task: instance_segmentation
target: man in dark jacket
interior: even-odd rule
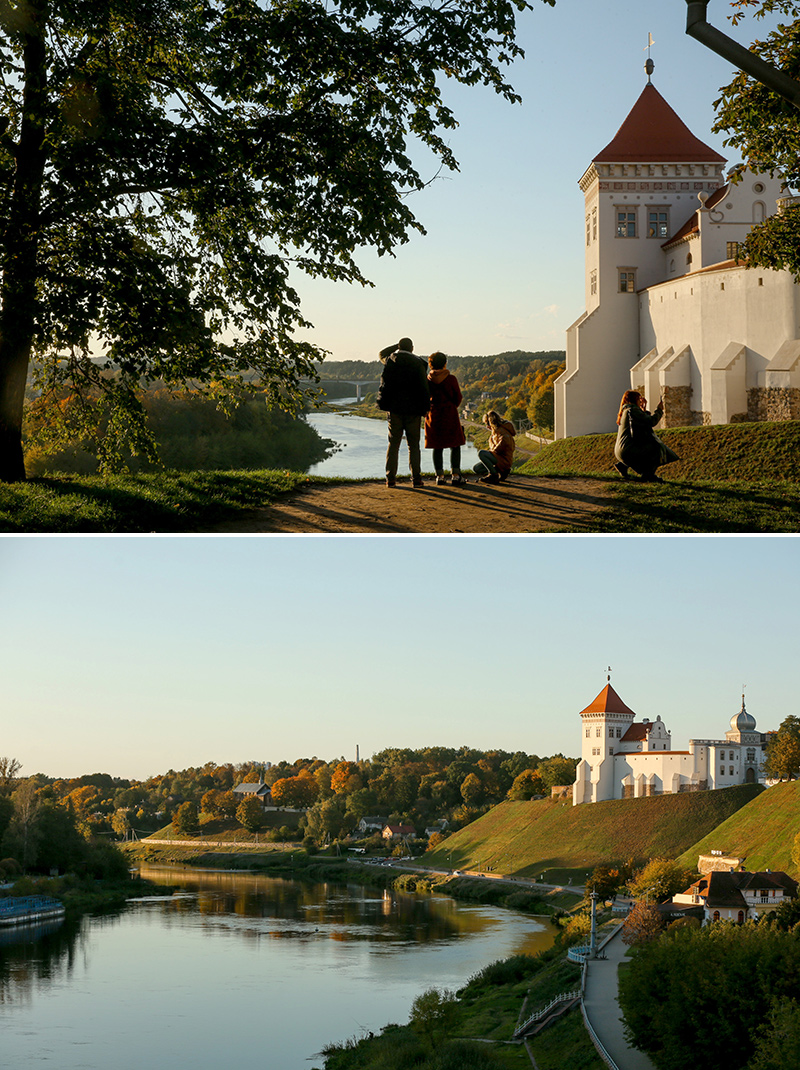
[[[403,338],[398,342],[380,351],[380,358],[384,365],[377,397],[378,407],[388,413],[388,447],[386,457],[386,485],[393,488],[396,484],[399,448],[404,432],[406,437],[413,487],[424,486],[421,475],[420,437],[422,421],[429,407],[430,398],[427,377],[427,361],[413,353],[413,342],[407,338]]]

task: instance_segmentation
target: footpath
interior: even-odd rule
[[[621,939],[621,929],[617,931],[602,948],[602,952],[607,957],[588,960],[586,982],[583,1003],[584,1014],[597,1039],[613,1061],[613,1070],[657,1070],[646,1054],[628,1044],[625,1038],[618,1000],[618,967],[625,958],[627,947]]]
[[[308,484],[307,488],[285,495],[268,506],[210,529],[209,533],[266,534],[416,534],[498,534],[550,532],[588,533],[602,530],[599,514],[613,504],[615,481],[580,477],[536,477],[513,474],[505,483],[493,485],[472,481],[463,487],[439,486],[428,476],[422,488],[412,489],[410,482],[401,480],[393,490],[378,480],[354,483]]]

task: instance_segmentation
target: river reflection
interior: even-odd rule
[[[553,943],[550,925],[492,907],[460,904],[445,897],[388,893],[340,883],[311,885],[259,875],[145,867],[146,878],[181,889],[177,895],[134,901],[120,914],[67,922],[59,930],[0,948],[0,1028],[2,1032],[2,1066],[67,1070],[132,1070],[189,1065],[195,1070],[218,1070],[236,1057],[273,1070],[306,1070],[323,1062],[312,1057],[326,1043],[406,1020],[412,1000],[428,985],[457,988],[487,963],[520,952],[534,953]]]

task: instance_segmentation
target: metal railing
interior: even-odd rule
[[[51,897],[41,896],[33,896],[15,897],[0,898],[0,918],[15,917],[31,913],[63,909],[63,903],[59,900]]]
[[[578,999],[581,994],[579,989],[556,996],[547,1006],[531,1015],[522,1025],[518,1026],[513,1035],[513,1039],[519,1039],[530,1026],[546,1017],[551,1010],[560,1004]]]

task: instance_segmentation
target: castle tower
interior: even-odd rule
[[[594,700],[580,714],[583,729],[582,738],[581,760],[578,764],[573,794],[573,803],[593,802],[614,797],[613,782],[614,761],[612,756],[619,748],[619,742],[634,722],[635,714],[621,699],[608,681],[606,686]]]
[[[640,360],[639,290],[662,281],[664,257],[662,246],[696,210],[698,192],[711,193],[723,185],[724,158],[695,137],[649,80],[615,137],[597,153],[579,183],[585,198],[585,278],[586,312],[568,329],[566,369],[555,383],[555,438],[614,430],[621,395],[630,387],[630,369]]]

